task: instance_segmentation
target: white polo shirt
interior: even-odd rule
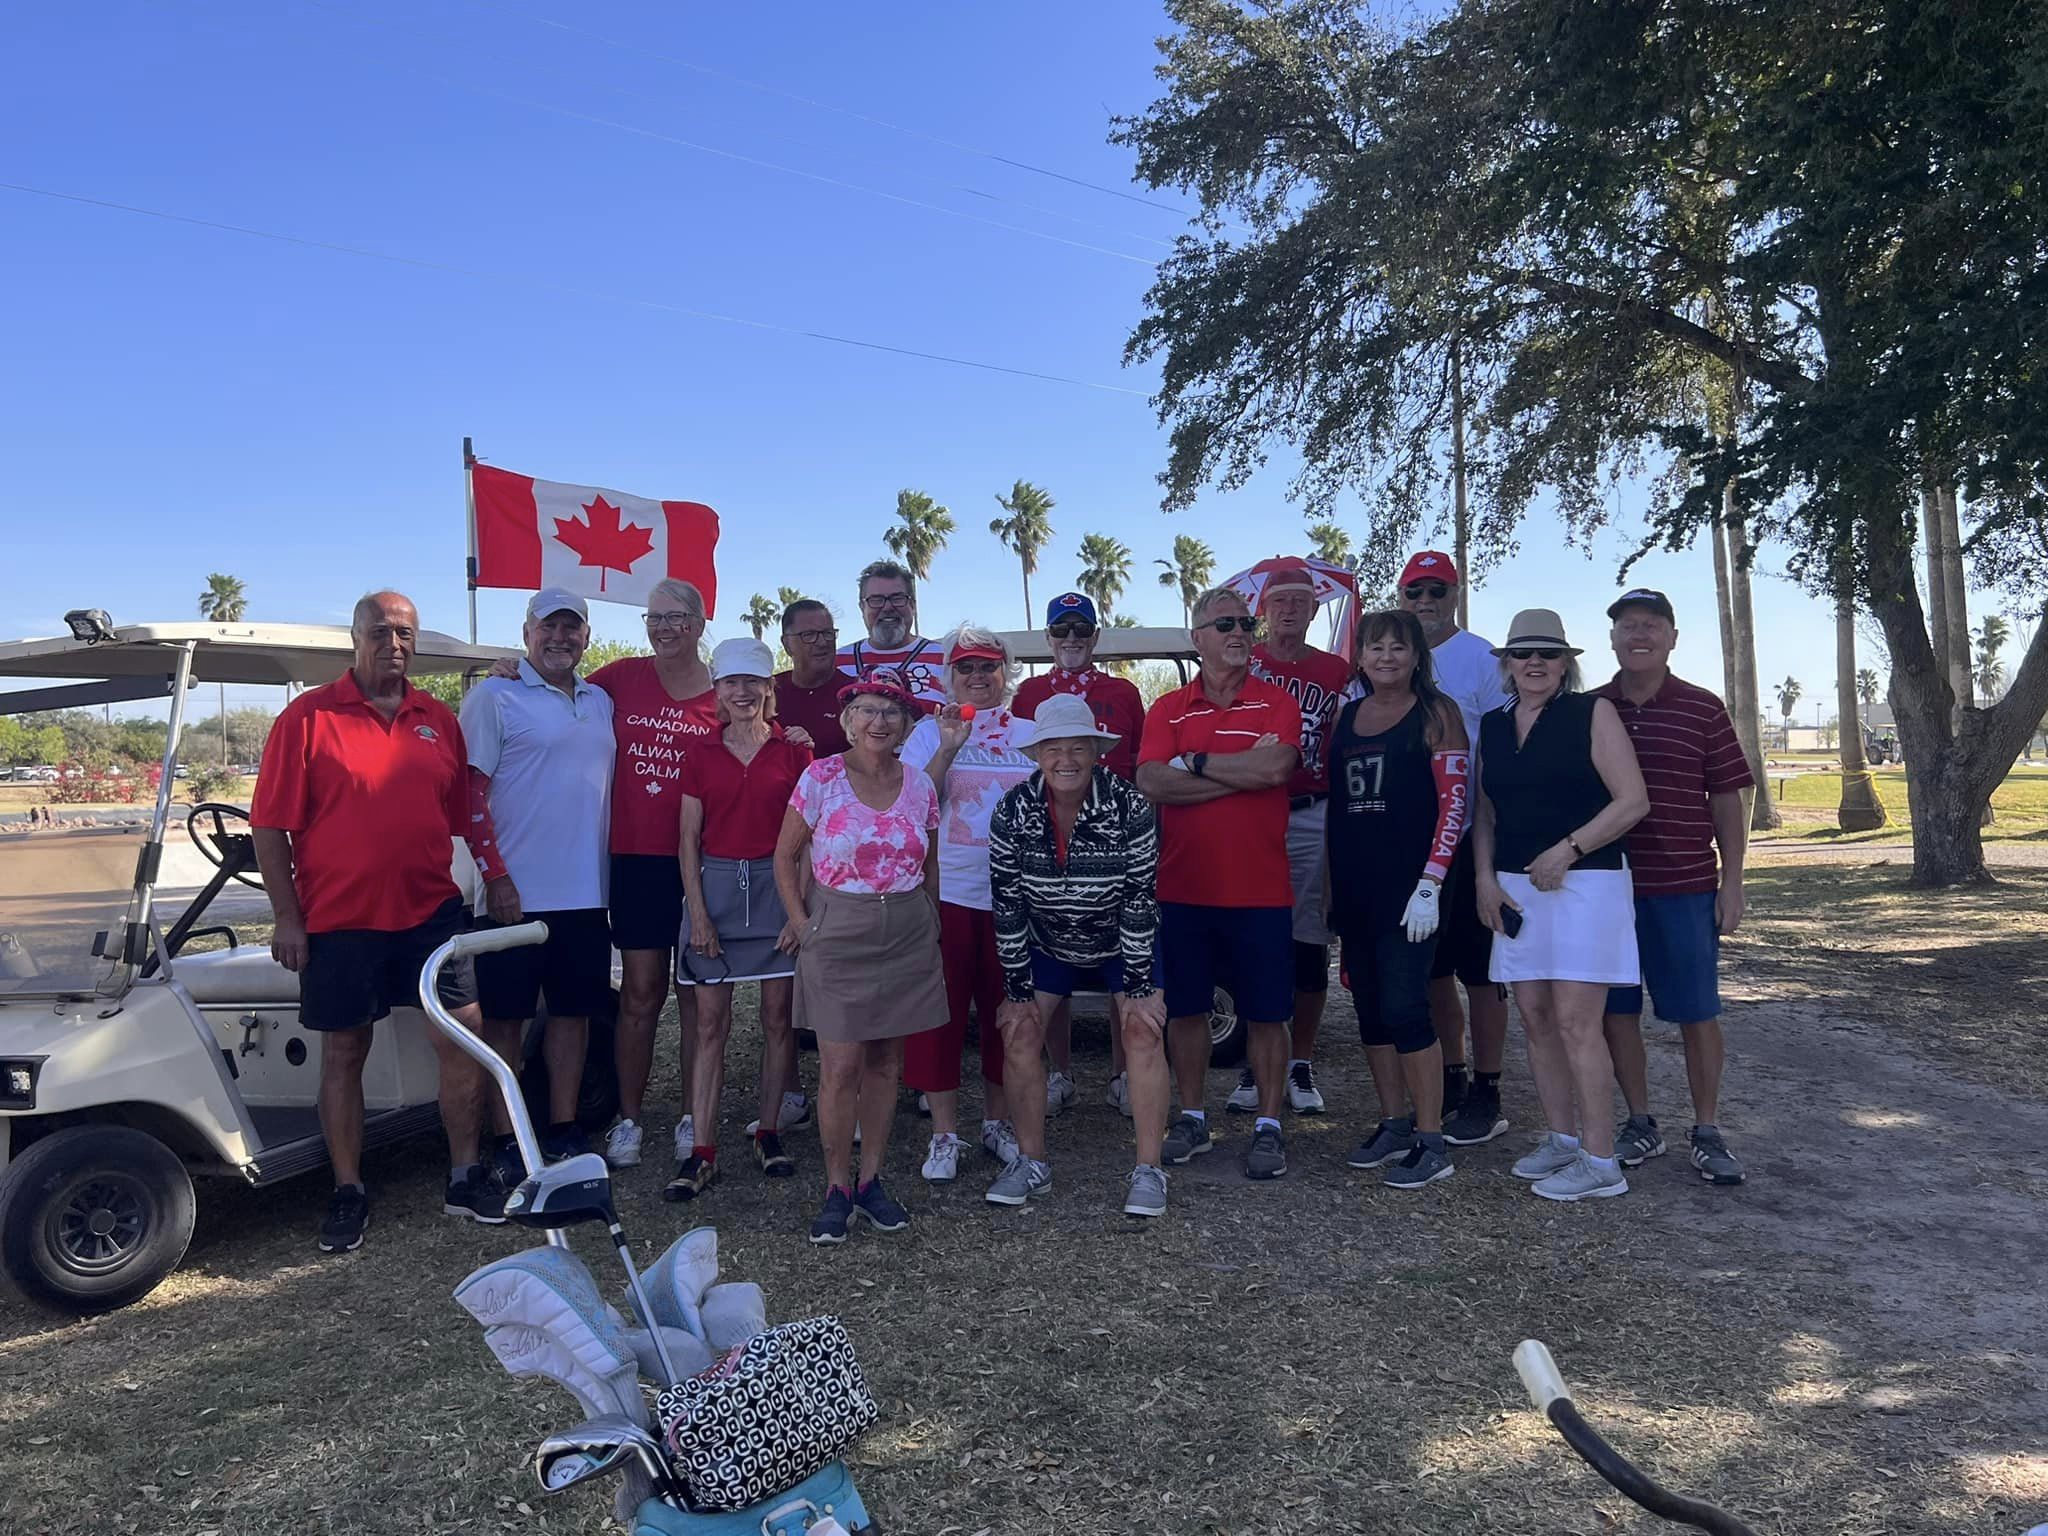
[[[1437,687],[1456,703],[1464,719],[1469,747],[1476,752],[1479,739],[1479,720],[1483,714],[1507,702],[1510,696],[1500,679],[1499,660],[1492,653],[1491,643],[1462,628],[1431,648],[1431,661]]]
[[[547,683],[527,660],[521,659],[518,679],[487,679],[470,691],[459,717],[470,766],[490,776],[489,804],[499,850],[528,913],[606,907],[608,898],[610,800],[615,749],[610,695],[579,677],[572,697]]]

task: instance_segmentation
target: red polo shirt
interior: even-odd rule
[[[367,701],[351,671],[290,701],[272,727],[264,749],[251,814],[252,825],[291,833],[297,895],[309,933],[361,929],[396,933],[418,926],[460,893],[451,875],[452,837],[467,835],[470,823],[465,746],[454,713],[430,695],[410,684],[396,716],[389,720]]]
[[[1265,790],[1234,792],[1201,804],[1159,806],[1159,899],[1200,906],[1237,908],[1292,907],[1293,897],[1286,843],[1290,793],[1284,784]],[[1138,762],[1164,764],[1180,754],[1202,752],[1217,756],[1246,750],[1268,733],[1299,750],[1302,738],[1302,715],[1287,691],[1250,675],[1227,708],[1207,699],[1199,675],[1190,684],[1158,698],[1145,717]]]
[[[1747,788],[1755,782],[1723,702],[1714,693],[1668,674],[1656,694],[1642,704],[1632,704],[1623,696],[1620,676],[1594,691],[1612,702],[1631,737],[1650,800],[1650,812],[1627,835],[1625,844],[1637,896],[1709,893],[1718,888],[1719,875],[1708,796]]]
[[[1092,668],[1080,695],[1093,711],[1098,727],[1118,733],[1119,740],[1107,750],[1102,759],[1103,766],[1129,783],[1135,779],[1139,738],[1143,730],[1146,712],[1140,692],[1129,680]],[[1036,710],[1054,694],[1054,673],[1047,673],[1027,679],[1017,688],[1010,708],[1023,719],[1035,719]]]
[[[699,850],[704,856],[731,859],[763,859],[773,854],[796,782],[813,760],[812,750],[789,742],[777,728],[749,763],[742,763],[720,740],[694,749],[684,761],[679,789],[682,795],[698,800],[704,808]]]

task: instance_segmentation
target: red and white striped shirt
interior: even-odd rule
[[[1624,697],[1619,676],[1594,691],[1614,704],[1634,746],[1650,800],[1650,812],[1627,834],[1626,848],[1637,896],[1706,893],[1718,888],[1719,875],[1708,796],[1747,788],[1755,782],[1723,702],[1711,692],[1669,674],[1655,695],[1638,705]]]

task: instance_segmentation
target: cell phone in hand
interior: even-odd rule
[[[1503,903],[1500,910],[1500,915],[1502,930],[1505,936],[1512,939],[1518,936],[1523,924],[1523,913],[1516,908]]]

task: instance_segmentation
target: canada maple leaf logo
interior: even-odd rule
[[[583,507],[584,518],[555,519],[555,538],[578,555],[580,566],[594,566],[600,569],[600,593],[605,590],[606,572],[613,569],[628,575],[636,562],[653,551],[652,530],[637,524],[621,524],[621,512],[600,495]]]

